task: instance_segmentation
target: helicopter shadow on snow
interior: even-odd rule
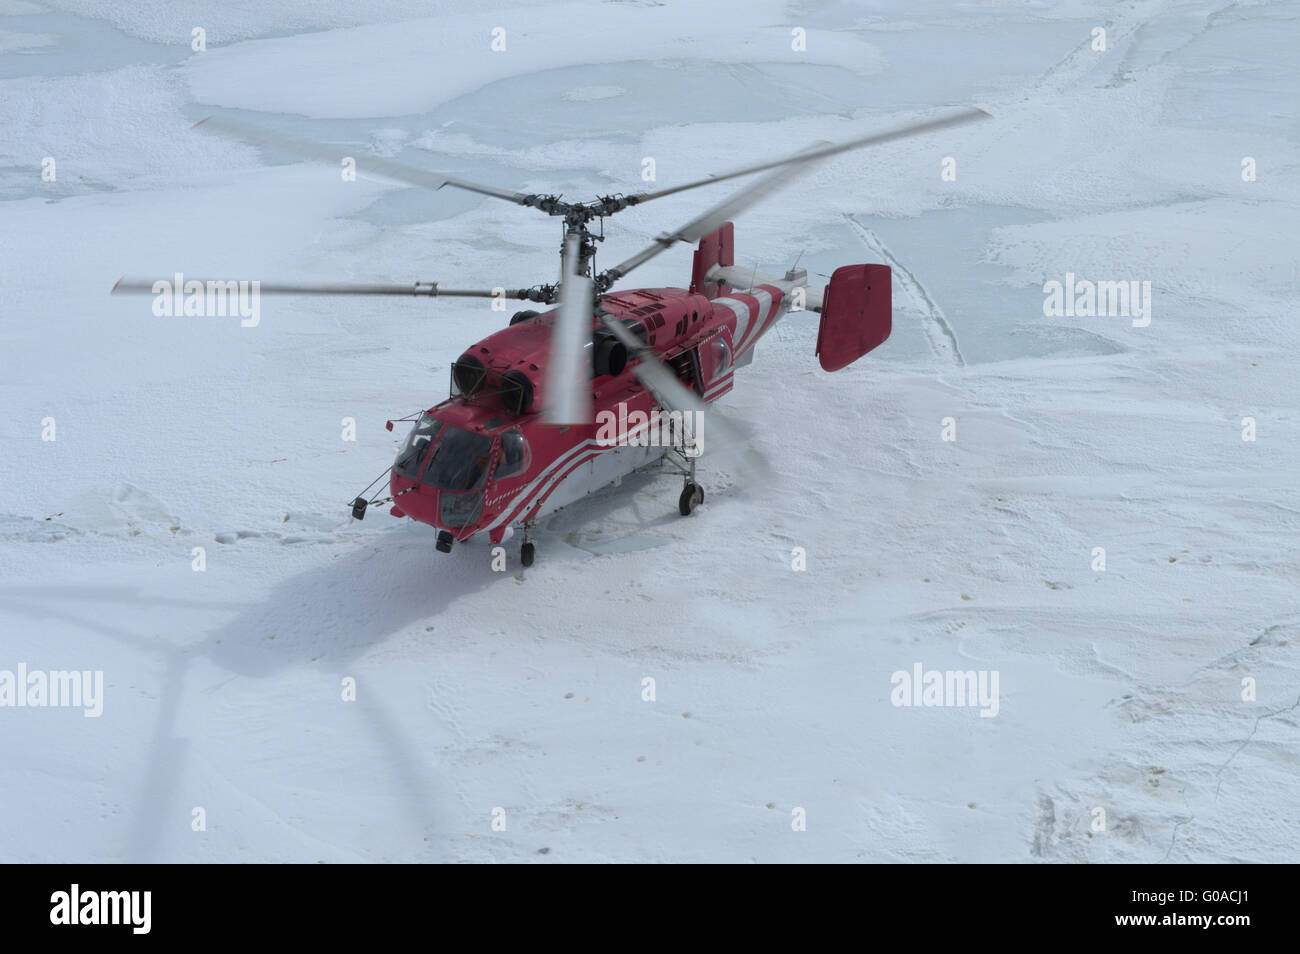
[[[506,571],[493,570],[493,548],[484,538],[457,545],[450,555],[435,552],[433,534],[413,524],[366,536],[364,546],[336,556],[328,563],[278,581],[266,595],[205,636],[197,650],[230,673],[259,679],[289,667],[315,665],[341,670],[400,631],[422,623],[433,624],[451,605],[495,586],[528,585],[531,577],[540,581],[552,567],[578,565],[600,555],[649,549],[670,543],[670,538],[654,532],[684,519],[677,511],[677,476],[670,470],[650,468],[625,477],[620,486],[609,486],[543,520],[531,535],[537,546],[537,565],[526,570],[519,566],[519,531],[506,544]]]
[[[486,547],[472,560],[469,553],[452,553],[453,560],[434,550],[434,535],[412,525],[366,535],[364,545],[338,554],[327,563],[277,581],[259,601],[249,604],[231,620],[208,632],[199,649],[220,667],[234,674],[258,679],[291,667],[322,666],[341,671],[400,631],[424,621],[433,621],[455,602],[493,585],[506,575],[492,572]]]
[[[533,534],[539,548],[538,565],[525,571],[518,564],[519,534],[504,545],[507,553],[507,572],[492,570],[492,548],[484,539],[458,545],[446,556],[434,550],[434,533],[412,523],[365,535],[363,546],[349,547],[324,564],[277,580],[257,601],[248,603],[231,619],[209,631],[195,650],[232,674],[259,679],[289,668],[315,666],[341,671],[401,631],[425,623],[433,626],[450,606],[490,588],[545,571],[544,561],[556,562],[577,557],[547,522]],[[615,501],[597,503],[595,494],[581,520],[584,526],[618,505]]]

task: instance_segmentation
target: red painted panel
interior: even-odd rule
[[[836,371],[852,363],[884,342],[891,333],[891,269],[885,265],[865,264],[841,267],[834,272],[825,293],[816,352],[825,371]]]
[[[710,299],[728,294],[730,288],[719,283],[705,281],[704,276],[714,265],[730,266],[734,264],[734,231],[732,222],[726,222],[716,230],[703,238],[695,252],[690,291],[701,294]]]

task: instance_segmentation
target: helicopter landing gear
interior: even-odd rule
[[[449,531],[443,530],[438,533],[436,544],[436,548],[439,552],[446,553],[450,553],[454,542],[454,537]]]
[[[695,481],[696,457],[692,456],[685,458],[688,462],[688,469],[682,469],[685,481],[683,490],[679,498],[679,513],[683,516],[690,516],[695,508],[704,501],[704,491]]]
[[[522,543],[520,555],[521,559],[521,565],[526,568],[533,566],[535,556],[535,546],[533,542],[528,539],[529,526],[524,524],[524,539]]]

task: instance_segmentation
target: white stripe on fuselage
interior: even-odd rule
[[[565,452],[513,497],[510,502],[494,520],[483,530],[491,530],[500,525],[519,510],[520,503],[528,504],[536,488],[579,454],[597,444],[596,439],[588,439]]]
[[[750,294],[758,301],[758,312],[759,316],[755,328],[753,329],[754,335],[753,341],[744,344],[743,348],[747,350],[753,344],[766,328],[767,324],[774,316],[774,303],[771,294],[762,288],[751,290]]]
[[[620,439],[620,445],[605,445],[593,438],[588,439],[567,451],[558,458],[519,492],[502,511],[484,530],[494,529],[511,517],[530,509],[533,503],[532,498],[544,496],[543,484],[552,484],[563,476],[565,469],[579,456],[595,447],[604,450],[612,450],[616,446],[626,445],[627,439],[649,426],[648,422],[628,430]]]
[[[736,299],[723,297],[725,298],[714,299],[712,303],[729,308],[737,316],[736,328],[732,338],[734,348],[737,352],[741,350],[740,343],[743,339],[750,323],[750,310],[748,305]]]
[[[749,305],[737,298],[725,297],[711,300],[713,304],[723,305],[733,311],[737,319],[735,331],[732,336],[733,348],[737,354],[747,351],[755,342],[775,314],[774,298],[770,292],[762,288],[753,288],[744,293],[755,300],[757,313],[751,318]]]

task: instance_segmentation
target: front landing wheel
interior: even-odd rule
[[[527,568],[533,565],[535,557],[535,546],[533,542],[527,541],[522,544],[521,549],[521,562],[523,567]]]
[[[682,516],[689,516],[697,506],[701,504],[704,498],[704,492],[699,485],[687,482],[679,499],[679,511]]]

